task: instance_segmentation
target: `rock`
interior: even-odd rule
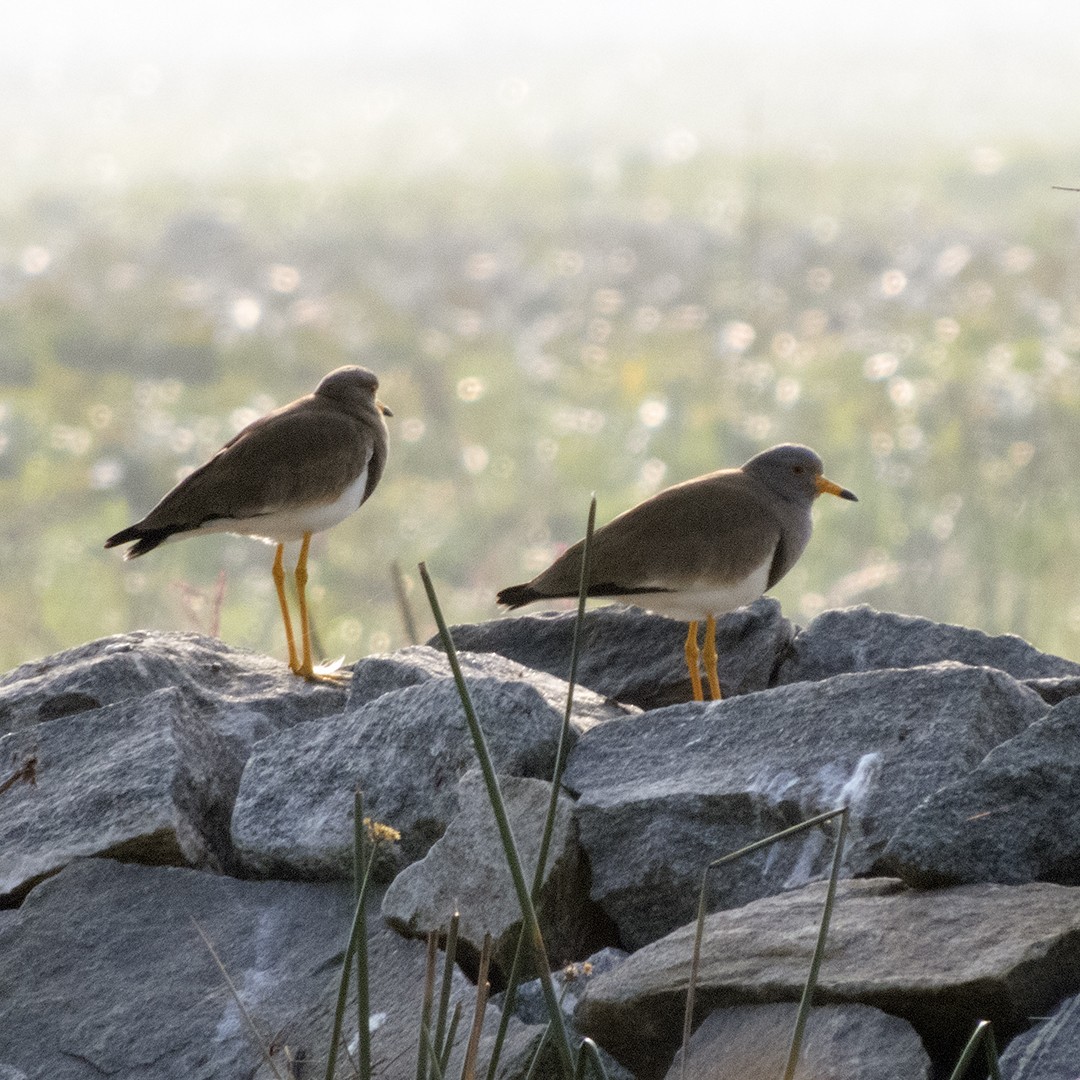
[[[873,1077],[877,1080],[930,1080],[931,1063],[916,1032],[906,1021],[865,1005],[851,1004],[813,1007],[807,1017],[796,1074],[818,1080],[852,1080],[857,1077]],[[736,1080],[784,1075],[799,1006],[793,1004],[724,1007],[709,1014],[690,1039],[685,1074],[681,1068],[681,1056],[678,1052],[665,1080]]]
[[[599,975],[611,970],[626,959],[629,954],[619,948],[608,946],[588,956],[585,961],[568,964],[551,972],[556,992],[565,1015],[570,1019],[589,981]],[[527,1024],[546,1024],[547,1008],[539,978],[522,983],[517,989],[513,1006],[514,1015]],[[498,1003],[500,1008],[504,1007],[502,999],[506,995],[499,995]]]
[[[139,631],[106,638],[21,666],[0,679],[0,732],[12,731],[143,696],[166,687],[176,688],[196,707],[207,706],[221,726],[219,731],[244,752],[256,739],[295,723],[342,711],[347,691],[343,687],[311,683],[294,676],[283,662],[228,646],[216,639],[196,634]]]
[[[586,612],[579,658],[578,683],[607,698],[648,710],[692,699],[684,652],[688,624],[619,605],[611,605]],[[725,616],[716,622],[720,680],[726,697],[758,691],[772,685],[774,672],[794,635],[794,627],[781,615],[779,602],[765,598]],[[545,612],[450,628],[456,650],[497,653],[529,667],[564,679],[568,677],[576,612]],[[427,643],[439,648],[438,636]]]
[[[227,868],[232,861],[227,826],[242,764],[224,741],[176,689],[164,689],[125,703],[73,714],[14,732],[0,739],[0,761],[21,762],[33,759],[37,782],[15,785],[5,793],[0,824],[0,896],[9,902],[20,899],[33,885],[80,856],[109,854],[128,861]]]
[[[1040,651],[1015,635],[989,636],[982,631],[889,612],[880,612],[863,605],[824,612],[796,637],[780,667],[777,681],[782,684],[825,679],[837,674],[887,668],[909,668],[950,660],[974,666],[988,666],[1006,672],[1016,679],[1057,679],[1080,676],[1080,664]]]
[[[4,1065],[0,1064],[0,1080],[28,1080],[26,1074],[20,1070],[8,1065]]]
[[[263,1050],[273,1045],[280,1070],[287,1052],[304,1060],[302,1076],[323,1075],[341,966],[354,906],[348,886],[244,881],[183,869],[142,867],[102,859],[76,862],[31,892],[17,921],[0,932],[0,1061],[48,1080],[84,1080],[106,1074],[119,1080],[245,1080],[257,1074]],[[370,1025],[373,1031],[373,1056],[383,1080],[411,1080],[413,1076],[426,953],[419,943],[404,940],[369,917]],[[198,929],[213,945],[260,1035],[254,1037]],[[458,1045],[466,1038],[473,999],[473,989],[457,975],[454,994],[466,1004]],[[346,1011],[348,1039],[356,1045],[355,1002]]]
[[[512,965],[522,925],[521,911],[483,778],[477,769],[467,773],[459,786],[459,811],[425,857],[402,871],[385,894],[382,911],[389,924],[404,934],[426,937],[429,932],[445,930],[456,907],[460,914],[458,946],[462,964],[473,973],[486,933],[493,938],[492,983],[503,984]],[[552,964],[587,953],[614,936],[614,928],[589,900],[588,868],[578,843],[568,798],[560,797],[548,858],[544,883],[535,902],[545,945]],[[500,777],[500,785],[528,886],[532,885],[551,793],[550,782],[520,777]],[[526,975],[536,970],[532,954],[526,956]]]
[[[350,711],[378,698],[385,693],[435,679],[448,680],[453,678],[446,653],[429,646],[411,646],[388,655],[374,655],[358,661],[354,668],[347,706]],[[569,685],[561,678],[530,668],[495,653],[478,653],[460,652],[457,659],[465,678],[486,678],[531,685],[552,709],[564,716]],[[575,688],[571,723],[578,733],[638,710],[611,702],[581,685]]]
[[[354,711],[262,740],[245,766],[233,815],[232,836],[242,867],[254,875],[322,880],[352,875],[353,793],[358,787],[364,795],[365,814],[402,832],[401,850],[408,862],[421,858],[444,831],[456,808],[456,783],[477,761],[456,686],[449,680],[432,680],[383,695]],[[513,776],[551,777],[563,716],[528,685],[477,677],[467,682],[497,770]]]
[[[1054,1011],[1011,1041],[1000,1058],[1002,1080],[1076,1080],[1080,1051],[1080,995],[1074,995],[1062,1001]]]
[[[563,782],[580,797],[574,812],[593,871],[592,894],[618,926],[623,944],[633,950],[695,917],[703,869],[713,860],[821,812],[848,805],[852,815],[844,860],[844,875],[871,873],[896,827],[923,799],[976,766],[994,746],[1016,735],[1049,711],[1039,696],[1000,671],[945,663],[906,670],[891,669],[839,676],[820,683],[800,683],[721,702],[670,707],[593,729],[572,750]],[[827,874],[832,858],[832,828],[812,831],[742,859],[709,876],[709,909],[735,906]]]
[[[1080,886],[1080,699],[1070,698],[1015,737],[994,748],[976,768],[924,799],[898,826],[880,860],[879,868],[916,886],[927,887],[985,881],[1017,884],[1032,881],[1047,881]]]
[[[862,1003],[906,1019],[915,1027],[933,1058],[954,1063],[977,1021],[987,1018],[1005,1040],[1064,996],[1080,989],[1080,890],[1051,884],[961,886],[947,891],[917,892],[890,878],[840,881],[816,997],[823,1003]],[[808,972],[827,886],[822,882],[706,917],[696,999],[698,1017],[720,1006],[799,1000]],[[636,953],[611,972],[590,982],[574,1016],[577,1027],[609,1050],[641,1080],[652,1080],[666,1072],[679,1044],[695,927],[690,923]]]

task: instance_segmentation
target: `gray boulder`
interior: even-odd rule
[[[266,739],[257,745],[244,770],[233,815],[232,837],[241,864],[249,874],[321,880],[351,876],[354,790],[363,792],[365,814],[400,831],[402,853],[409,862],[422,857],[442,834],[457,808],[456,791],[459,780],[477,761],[456,686],[449,680],[431,680],[382,695],[357,710]],[[475,677],[467,682],[497,770],[510,775],[551,779],[563,715],[528,685]]]
[[[170,686],[177,689],[196,707],[208,707],[220,730],[243,753],[256,740],[278,729],[341,711],[346,697],[345,687],[307,682],[294,676],[283,662],[245,650],[232,648],[217,639],[190,633],[138,631],[99,640],[16,668],[0,680],[0,732],[8,732],[139,697]]]
[[[852,1080],[859,1077],[872,1077],[876,1080],[930,1080],[931,1062],[915,1030],[907,1021],[862,1004],[812,1007],[803,1033],[797,1075],[820,1080]],[[793,1003],[723,1007],[709,1014],[694,1033],[689,1043],[685,1072],[681,1068],[681,1051],[677,1054],[665,1080],[745,1080],[756,1077],[783,1077],[799,1007]]]
[[[351,712],[387,693],[432,680],[453,679],[446,653],[430,646],[411,646],[388,655],[374,655],[358,661],[354,668],[346,709]],[[460,652],[457,660],[465,678],[486,678],[526,684],[534,688],[549,706],[561,714],[565,713],[569,685],[564,679],[525,666],[495,653],[478,653]],[[576,686],[570,723],[579,734],[595,725],[638,711],[630,707],[619,705],[582,686]]]
[[[75,863],[31,892],[14,923],[0,930],[0,1060],[33,1076],[59,1080],[87,1080],[105,1075],[121,1080],[241,1080],[270,1075],[260,1064],[270,1052],[284,1075],[286,1058],[299,1060],[298,1075],[323,1075],[342,960],[355,905],[347,886],[244,881],[189,870],[126,865],[105,859]],[[384,1080],[407,1080],[415,1076],[415,1053],[425,966],[424,948],[391,932],[369,920],[370,1018],[374,1059]],[[454,993],[471,1016],[473,989],[457,976]],[[239,996],[243,1013],[199,931],[211,942]],[[356,1045],[356,1005],[347,1008],[347,1041]],[[465,1021],[458,1041],[468,1036]],[[245,1012],[258,1030],[251,1032]]]
[[[936,1064],[953,1063],[979,1020],[989,1019],[1004,1041],[1066,995],[1080,991],[1080,890],[1051,884],[962,886],[945,891],[917,892],[890,878],[840,881],[818,985],[818,1000],[827,1003],[862,1003],[903,1018],[915,1027]],[[696,999],[700,1018],[720,1006],[799,1000],[809,969],[826,890],[821,882],[706,917]],[[622,965],[590,982],[574,1016],[576,1025],[615,1055],[642,1080],[663,1076],[679,1045],[695,928],[691,923],[630,956]]]
[[[611,605],[586,612],[579,655],[578,682],[608,699],[652,709],[692,699],[684,652],[688,624],[619,605]],[[758,691],[773,684],[775,670],[794,636],[794,627],[782,616],[779,602],[765,598],[725,616],[717,621],[718,674],[726,697]],[[529,667],[564,679],[568,677],[576,612],[545,612],[450,628],[456,650],[497,653]],[[428,644],[439,648],[439,637],[433,637]]]
[[[970,665],[992,667],[1012,675],[1016,680],[1053,680],[1080,677],[1080,664],[1041,651],[1015,635],[990,636],[976,629],[934,622],[928,619],[889,612],[881,612],[864,605],[844,609],[827,611],[816,617],[805,630],[798,633],[779,669],[777,681],[782,684],[825,679],[837,674],[887,668],[908,668],[950,660]]]
[[[36,883],[80,856],[105,855],[143,863],[206,866],[224,870],[232,863],[227,826],[242,764],[201,712],[196,711],[177,689],[163,689],[133,700],[40,723],[0,738],[0,761],[33,762],[37,782],[15,785],[4,793],[0,824],[0,897],[18,900]]]
[[[460,913],[458,947],[464,963],[474,969],[486,933],[492,935],[496,982],[504,981],[512,964],[522,924],[521,910],[486,789],[478,770],[465,775],[459,786],[459,811],[425,857],[400,872],[386,893],[381,911],[389,924],[404,934],[426,936],[429,932],[445,930],[455,909]],[[569,799],[560,796],[543,884],[535,900],[545,946],[553,964],[588,953],[615,933],[606,918],[588,900],[588,868],[578,843]],[[500,777],[500,786],[528,885],[532,885],[551,793],[551,783],[523,777]],[[526,974],[535,970],[532,954],[526,954]]]
[[[1008,1045],[1000,1059],[1002,1080],[1075,1080],[1080,1073],[1080,994],[1067,997],[1049,1015],[1042,1018],[1029,1030],[1020,1034]]]
[[[928,887],[984,881],[1018,884],[1038,880],[1080,886],[1080,698],[1069,698],[1018,735],[994,748],[975,769],[929,796],[899,823],[884,852],[878,868],[917,886]]]
[[[584,735],[570,755],[564,783],[580,797],[575,812],[593,872],[592,895],[618,925],[623,944],[633,950],[693,918],[704,867],[713,860],[818,813],[847,805],[852,812],[843,873],[855,876],[873,871],[896,827],[924,798],[976,767],[993,747],[1016,735],[1049,712],[1039,695],[997,670],[947,663],[906,670],[885,670],[838,676],[819,683],[800,683],[721,702],[675,706],[600,727]],[[809,832],[740,860],[709,876],[709,909],[736,906],[827,874],[832,856],[831,828]]]

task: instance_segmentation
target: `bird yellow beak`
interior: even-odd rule
[[[822,476],[818,476],[815,482],[817,494],[826,493],[851,501],[858,501],[857,496],[849,490],[843,488]]]
[[[386,405],[377,399],[376,399],[375,403],[377,407],[383,415],[392,417],[394,414]]]

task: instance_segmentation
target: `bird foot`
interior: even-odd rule
[[[292,668],[293,673],[304,678],[310,682],[319,682],[340,685],[348,681],[351,677],[352,673],[351,669],[343,668],[344,656],[332,661],[315,665],[308,665],[300,664]]]

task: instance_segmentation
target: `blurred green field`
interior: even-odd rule
[[[601,522],[665,485],[741,461],[776,441],[806,441],[824,456],[828,476],[858,493],[860,503],[818,502],[815,537],[799,565],[775,591],[789,616],[803,623],[825,607],[861,603],[1025,636],[1044,649],[1080,657],[1080,195],[1050,189],[1079,180],[1071,157],[1030,145],[1003,145],[884,163],[850,154],[696,152],[612,155],[604,165],[520,154],[493,170],[420,171],[312,184],[293,177],[132,183],[120,189],[40,190],[3,205],[0,221],[0,669],[103,635],[144,627],[214,630],[231,643],[285,655],[270,573],[271,547],[219,535],[168,546],[132,564],[101,548],[107,535],[145,513],[173,482],[253,417],[310,389],[333,366],[358,361],[380,374],[382,399],[392,408],[390,461],[379,489],[359,513],[316,541],[312,562],[313,613],[324,654],[352,658],[406,642],[389,567],[402,565],[424,636],[433,630],[417,589],[416,562],[426,559],[452,622],[495,617],[495,589],[528,577],[583,531],[590,491],[597,492]]]

